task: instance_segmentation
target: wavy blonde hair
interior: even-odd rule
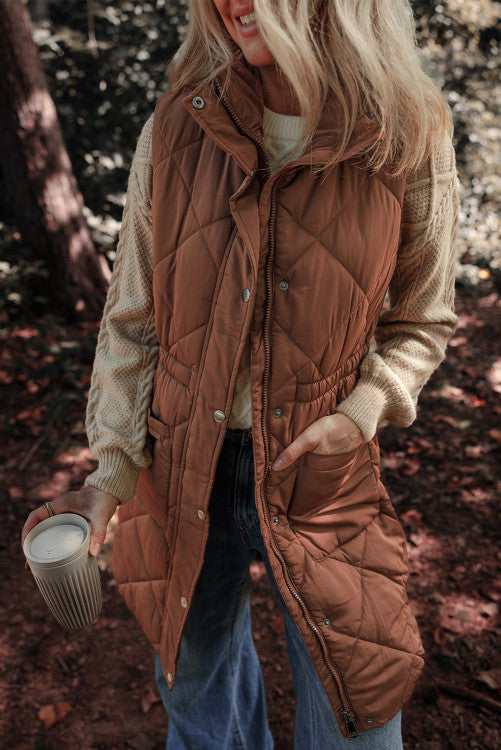
[[[375,113],[380,126],[380,139],[365,153],[365,166],[375,171],[385,167],[394,176],[418,166],[434,145],[452,132],[453,124],[451,110],[444,96],[423,68],[420,52],[417,43],[412,9],[408,0],[253,0],[262,39],[274,57],[280,75],[295,97],[305,122],[299,149],[306,148],[318,124],[320,114],[330,93],[338,96],[344,115],[344,134],[337,153],[342,151],[350,138],[358,112]],[[170,87],[210,82],[231,65],[237,46],[228,33],[212,0],[191,0],[187,36],[172,59],[168,73]],[[323,168],[328,168],[337,160],[335,155]]]

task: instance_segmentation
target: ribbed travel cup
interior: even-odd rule
[[[89,625],[97,619],[102,609],[102,598],[100,574],[96,558],[89,555],[90,529],[87,520],[78,514],[66,513],[52,516],[40,522],[29,532],[24,541],[23,550],[36,582],[47,605],[58,622],[66,629],[73,630]]]

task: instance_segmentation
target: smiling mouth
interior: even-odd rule
[[[244,15],[237,17],[238,20],[240,24],[244,27],[252,25],[256,23],[257,19],[255,12],[253,11],[252,13]]]

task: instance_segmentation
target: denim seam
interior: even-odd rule
[[[236,506],[237,490],[242,451],[243,449],[243,440],[240,440],[239,450],[237,459],[236,463],[235,474],[235,479],[233,493],[233,513],[234,519],[238,527],[238,521],[244,519],[238,519],[236,513]]]
[[[232,615],[231,637],[230,654],[230,665],[233,682],[233,687],[235,684],[235,676],[236,672],[235,668],[234,659],[235,630],[236,622],[236,616],[241,600],[241,596],[248,574],[248,570],[247,568],[238,588],[238,596],[235,597],[235,604]],[[236,725],[237,729],[236,736],[238,742],[241,750],[245,750],[243,742],[243,734],[240,726],[238,714],[234,698],[234,693],[232,693],[232,699]]]
[[[234,687],[236,678],[235,673],[234,655],[235,639],[236,616],[241,600],[241,596],[248,573],[247,568],[238,587],[238,594],[235,598],[235,603],[232,614],[230,653],[230,667]],[[242,536],[236,515],[236,510],[239,474],[241,459],[243,448],[243,441],[241,438],[235,469],[235,479],[233,495],[233,513],[235,524],[238,529],[241,536]],[[243,735],[239,720],[236,704],[234,700],[234,696],[232,693],[232,700],[236,726],[237,731],[234,736],[239,744],[241,750],[244,750]]]

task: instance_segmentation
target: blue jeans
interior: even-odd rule
[[[297,702],[294,741],[294,750],[335,750],[343,748],[370,750],[401,750],[401,711],[383,727],[365,731],[353,739],[345,739],[340,732],[334,713],[303,640],[276,586],[269,564],[260,529],[254,496],[253,452],[251,430],[227,428],[219,460],[209,506],[210,527],[203,565],[182,636],[175,684],[171,692],[168,688],[159,659],[155,653],[155,677],[169,718],[166,746],[167,750],[269,750],[273,748],[273,740],[267,721],[264,682],[251,631],[250,595],[252,587],[249,565],[259,551],[263,557],[271,584],[284,616],[287,645]]]

